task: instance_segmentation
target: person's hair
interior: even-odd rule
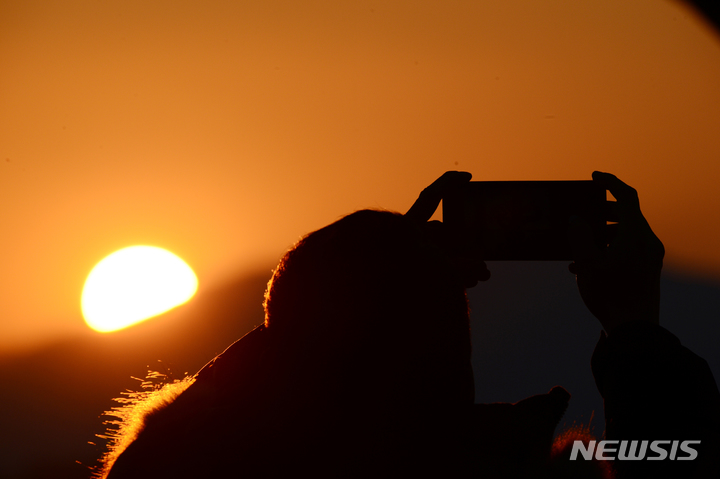
[[[396,328],[425,328],[423,322],[441,317],[461,316],[467,328],[467,304],[463,287],[458,285],[440,251],[423,238],[420,227],[404,216],[394,212],[374,210],[360,210],[305,236],[290,249],[280,261],[268,285],[264,302],[266,326],[272,329],[301,328],[309,332],[322,328],[325,333],[340,328],[352,328],[357,330]]]

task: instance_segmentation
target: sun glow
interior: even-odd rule
[[[110,332],[122,329],[163,313],[188,301],[196,293],[198,282],[195,273],[182,259],[170,252],[161,248],[150,246],[132,246],[114,252],[99,262],[90,273],[83,288],[81,303],[82,312],[88,326],[99,332]]]

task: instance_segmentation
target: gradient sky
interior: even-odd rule
[[[388,2],[286,1],[62,1],[0,1],[0,216],[5,224],[0,242],[0,351],[15,350],[85,330],[79,307],[82,284],[94,264],[114,250],[137,243],[165,247],[182,257],[196,270],[202,292],[248,270],[271,267],[298,237],[356,209],[373,206],[406,211],[421,189],[447,169],[469,170],[477,180],[588,179],[593,169],[613,172],[640,191],[643,211],[666,246],[668,268],[715,279],[720,278],[720,231],[716,222],[720,204],[720,40],[691,12],[670,1],[630,0],[392,1]]]

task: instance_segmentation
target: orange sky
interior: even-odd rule
[[[298,237],[360,207],[406,210],[422,188],[447,169],[471,170],[476,179],[588,179],[593,168],[613,172],[639,190],[644,212],[667,247],[667,266],[720,279],[720,232],[716,224],[720,203],[720,40],[689,12],[671,2],[614,0],[337,2],[37,1],[0,1],[0,214],[5,225],[0,243],[0,351],[19,348],[85,329],[79,310],[81,287],[92,266],[110,252],[136,243],[165,247],[183,258],[197,271],[201,291],[254,268],[269,268]]]

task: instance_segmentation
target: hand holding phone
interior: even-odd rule
[[[487,281],[490,277],[490,273],[487,269],[485,262],[475,254],[459,254],[455,248],[449,247],[448,232],[446,225],[438,221],[429,221],[442,200],[453,192],[465,186],[473,176],[468,172],[448,171],[421,192],[419,197],[404,216],[419,226],[426,240],[443,252],[460,282],[467,288],[475,286],[478,281]]]
[[[611,174],[594,171],[593,178],[598,185],[610,191],[617,201],[606,203],[607,220],[617,222],[608,226],[614,231],[607,247],[599,248],[593,245],[588,225],[580,224],[572,232],[574,249],[583,252],[582,258],[575,258],[569,269],[576,276],[579,291],[584,302],[590,311],[601,323],[608,334],[622,324],[639,320],[659,324],[660,277],[664,254],[664,246],[641,213],[637,191]]]

